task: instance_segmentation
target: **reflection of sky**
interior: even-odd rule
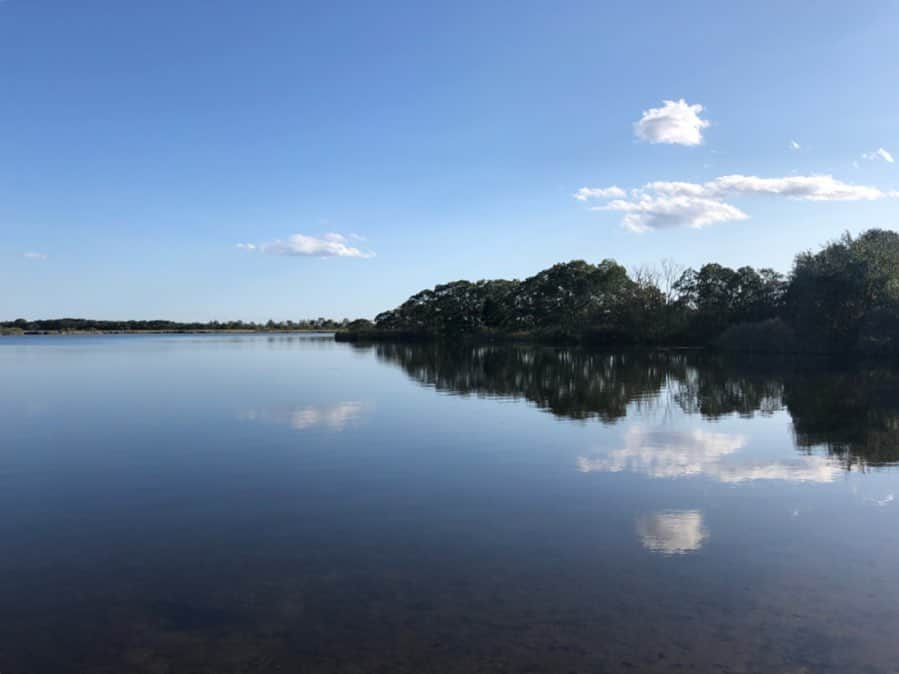
[[[298,407],[294,408],[270,408],[255,410],[249,410],[240,414],[239,418],[243,420],[282,424],[286,424],[296,430],[304,430],[318,427],[333,431],[342,431],[349,425],[357,421],[363,414],[365,407],[362,403],[353,401],[345,401],[331,405]]]
[[[739,451],[747,444],[746,435],[706,431],[700,428],[688,430],[649,429],[643,426],[632,426],[625,432],[623,448],[607,451],[598,451],[589,456],[578,457],[578,469],[582,472],[614,472],[629,471],[655,478],[673,478],[703,475],[728,483],[737,483],[754,480],[776,480],[822,482],[832,482],[840,470],[832,460],[820,456],[798,455],[785,459],[741,455]]]
[[[709,535],[704,526],[701,512],[696,510],[683,510],[681,511],[664,511],[642,516],[637,519],[636,530],[643,546],[650,551],[668,555],[685,554],[699,550]]]

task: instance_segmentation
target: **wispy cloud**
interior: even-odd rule
[[[31,260],[45,260],[49,257],[45,253],[32,251],[22,253],[23,258]]]
[[[669,181],[655,181],[631,190],[627,198],[615,199],[593,207],[594,210],[624,212],[622,225],[635,232],[678,226],[700,228],[719,222],[743,220],[750,216],[725,200],[731,198],[751,196],[772,196],[808,201],[840,201],[873,200],[895,196],[895,192],[885,192],[876,187],[846,183],[827,175],[766,178],[736,174],[719,177],[704,183]],[[609,197],[611,188],[585,188],[575,193],[575,198],[582,201]]]
[[[881,147],[874,151],[861,154],[861,158],[872,161],[880,160],[885,161],[888,163],[894,163],[894,158],[891,153],[882,147]]]
[[[578,190],[574,196],[577,200],[584,201],[593,198],[622,198],[626,196],[626,191],[616,185],[604,188],[592,188],[584,187]]]
[[[252,251],[259,250],[264,253],[283,256],[317,257],[321,258],[336,257],[370,258],[375,256],[374,252],[362,250],[356,247],[349,245],[347,237],[338,233],[327,233],[320,237],[297,234],[291,235],[285,241],[279,240],[262,244],[244,243],[237,243],[236,247],[245,250]]]
[[[649,109],[643,112],[641,119],[634,123],[634,132],[638,139],[652,143],[678,144],[682,145],[693,146],[701,144],[703,140],[702,130],[710,126],[710,122],[699,117],[704,108],[699,104],[688,104],[683,98],[677,101],[664,100],[662,107]]]

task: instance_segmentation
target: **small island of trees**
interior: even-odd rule
[[[580,260],[558,264],[523,280],[456,281],[418,292],[397,308],[378,314],[373,322],[355,321],[336,337],[348,341],[453,338],[532,339],[538,341],[611,345],[712,346],[727,350],[775,352],[853,352],[899,355],[899,233],[873,228],[856,237],[847,234],[816,252],[809,251],[798,254],[788,276],[770,269],[730,268],[712,262],[696,269],[681,269],[671,262],[629,271],[612,259],[593,264]]]

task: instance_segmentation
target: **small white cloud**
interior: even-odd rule
[[[637,232],[668,227],[685,226],[700,228],[719,222],[743,220],[749,217],[744,211],[727,202],[731,198],[754,196],[772,196],[808,201],[836,201],[875,200],[894,196],[895,192],[884,192],[876,187],[846,183],[827,175],[817,176],[803,176],[795,175],[777,178],[765,178],[736,174],[723,176],[704,183],[694,183],[679,181],[653,181],[630,191],[629,198],[614,199],[605,204],[594,206],[593,210],[621,212],[625,214],[622,223],[626,228]],[[575,195],[576,200],[584,201],[611,197],[610,188],[581,188]]]
[[[23,253],[23,258],[31,260],[45,260],[49,257],[45,253],[32,251],[28,251]]]
[[[329,233],[320,238],[299,234],[289,236],[286,242],[278,241],[262,245],[262,251],[269,254],[289,256],[326,257],[343,257],[366,258],[374,257],[374,253],[362,251],[355,247],[347,245],[345,236],[335,233]]]
[[[317,257],[323,258],[332,257],[370,258],[376,256],[373,252],[361,250],[348,244],[349,239],[344,235],[337,233],[327,233],[319,237],[315,237],[302,234],[294,234],[285,241],[280,240],[263,244],[243,243],[236,244],[237,248],[251,251],[258,250],[268,254],[284,256],[294,256]]]
[[[894,163],[894,158],[891,153],[883,148],[881,147],[872,152],[864,153],[860,156],[864,159],[872,161],[877,160],[882,160],[890,163]]]
[[[791,140],[789,145],[790,149],[794,150],[795,151],[799,151],[801,148],[800,144],[795,140]]]
[[[698,229],[719,222],[747,219],[749,216],[736,207],[719,200],[687,196],[653,196],[643,195],[634,201],[614,200],[605,205],[597,207],[595,210],[619,211],[625,213],[622,223],[626,228],[634,232],[639,232],[670,227],[687,226]]]
[[[617,186],[611,186],[603,188],[594,188],[582,187],[574,195],[575,199],[582,201],[586,201],[592,198],[622,198],[626,196],[626,192],[621,188]]]
[[[640,120],[634,123],[634,132],[638,139],[652,143],[676,144],[694,146],[702,143],[702,130],[710,126],[710,122],[699,117],[704,108],[699,104],[688,104],[683,98],[677,101],[664,100],[662,107],[645,110]]]

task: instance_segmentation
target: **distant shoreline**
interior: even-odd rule
[[[166,335],[185,334],[190,335],[213,334],[279,334],[283,335],[296,334],[327,334],[332,335],[337,332],[333,329],[286,329],[282,330],[274,329],[226,329],[222,330],[204,329],[139,330],[30,330],[26,331],[2,329],[0,333],[0,337],[7,336],[44,336],[48,335],[69,336],[108,335]]]

